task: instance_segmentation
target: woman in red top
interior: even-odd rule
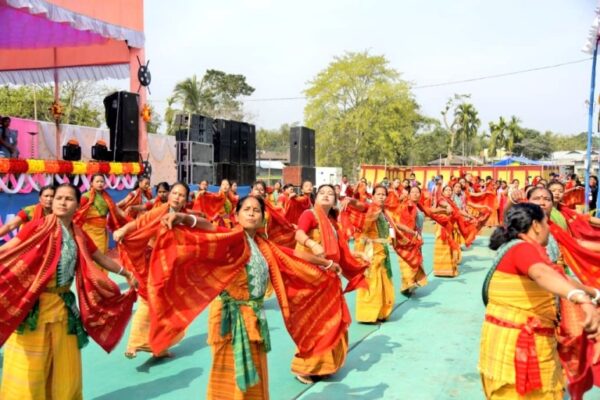
[[[39,200],[38,204],[32,205],[25,207],[18,212],[16,217],[9,222],[3,225],[0,229],[0,238],[24,224],[31,221],[43,218],[51,213],[52,209],[52,203],[55,191],[55,187],[51,185],[48,185],[41,188],[39,192]]]
[[[564,379],[560,366],[557,345],[558,305],[556,301],[556,295],[578,305],[585,316],[583,327],[589,338],[599,335],[600,318],[592,298],[598,298],[598,291],[580,284],[564,275],[561,269],[552,264],[544,248],[548,242],[549,233],[548,218],[537,204],[524,203],[515,205],[507,211],[503,226],[495,230],[490,239],[490,248],[498,252],[491,269],[484,283],[483,298],[486,309],[485,321],[483,325],[480,350],[479,368],[486,398],[563,399]]]

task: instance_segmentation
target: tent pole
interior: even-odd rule
[[[54,103],[57,104],[59,103],[59,84],[58,69],[56,68],[57,62],[57,49],[55,46],[54,51],[54,62],[55,66],[54,71]],[[61,135],[60,122],[57,118],[55,121],[56,129],[56,141],[55,146],[56,146],[55,150],[56,160],[60,160],[61,156],[60,151],[60,137]]]
[[[590,193],[589,182],[591,162],[592,136],[595,95],[596,66],[598,47],[598,39],[597,37],[594,49],[592,67],[590,90],[588,118],[588,129],[587,144],[586,159],[585,182],[585,194],[584,196],[585,208],[586,213],[590,207],[588,201]]]

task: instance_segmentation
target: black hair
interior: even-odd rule
[[[561,186],[564,190],[565,186],[562,182],[558,181],[553,181],[551,182],[546,186],[549,188],[552,186],[557,186],[555,185]]]
[[[283,190],[286,190],[291,187],[295,187],[294,186],[293,184],[288,184],[290,183],[286,184],[283,186]]]
[[[78,204],[79,204],[82,196],[80,189],[78,187],[71,183],[63,183],[56,186],[55,191],[56,192],[59,188],[63,187],[67,187],[72,189],[74,193]]]
[[[263,187],[263,189],[266,190],[266,186],[265,182],[261,180],[258,180],[254,182],[252,186],[253,188],[258,185],[264,186]]]
[[[161,182],[156,185],[156,191],[158,192],[159,189],[162,188],[166,190],[168,192],[170,191],[170,187],[168,183],[166,182]]]
[[[570,175],[570,179],[574,180],[572,179],[577,179],[578,178],[576,174],[572,174]]]
[[[490,238],[489,249],[496,250],[502,246],[502,245],[518,238],[518,235],[529,231],[534,221],[542,222],[546,216],[544,212],[540,206],[532,203],[520,203],[513,206],[506,212],[504,217],[503,226],[496,228]]]
[[[263,199],[262,198],[250,195],[248,195],[240,199],[236,206],[235,210],[236,214],[240,211],[244,203],[250,198],[255,199],[258,201],[261,212],[262,217],[263,221],[265,217],[265,203]]]
[[[97,177],[101,177],[105,182],[106,180],[106,179],[104,175],[105,174],[98,173],[94,173],[91,178],[90,181],[90,183],[94,181],[93,180]]]
[[[176,186],[182,186],[186,191],[186,202],[188,198],[190,191],[189,187],[186,182],[177,181],[171,186],[170,190],[171,190]]]
[[[386,197],[388,194],[388,188],[386,186],[379,184],[373,188],[373,195],[378,189],[382,189],[385,191]]]
[[[526,197],[528,200],[532,197],[533,193],[539,191],[539,190],[543,190],[547,192],[551,199],[553,199],[553,196],[549,189],[546,187],[542,187],[532,186],[530,190],[526,192]]]
[[[54,192],[56,191],[56,187],[54,185],[50,184],[51,185],[46,185],[40,188],[39,192],[39,196],[37,197],[41,197],[43,193],[47,190],[51,190]]]

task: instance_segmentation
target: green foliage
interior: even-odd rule
[[[60,102],[63,106],[63,112],[62,123],[95,127],[99,127],[104,120],[104,109],[101,101],[112,90],[95,82],[81,81],[60,83]],[[50,109],[54,101],[54,90],[53,85],[37,85],[5,86],[0,89],[0,115],[5,115],[22,118],[33,119],[37,116],[37,120],[53,122],[54,120]]]
[[[431,120],[423,126],[415,136],[415,140],[410,154],[409,165],[424,165],[433,160],[446,157],[451,138],[451,134],[448,130],[441,126],[439,121],[435,120]]]
[[[454,123],[455,131],[458,141],[457,141],[461,148],[461,154],[464,156],[470,156],[473,149],[473,141],[477,138],[479,127],[481,126],[481,122],[478,116],[478,112],[472,104],[468,103],[461,103],[455,108],[454,115]]]
[[[514,146],[522,140],[524,136],[523,129],[520,125],[521,121],[516,116],[512,116],[508,123],[503,117],[499,117],[499,121],[496,123],[491,121],[489,124],[491,135],[489,150],[488,154],[492,157],[496,155],[498,149],[503,148],[508,152],[513,152]]]
[[[256,147],[259,151],[282,152],[288,151],[289,147],[289,135],[290,127],[298,124],[284,124],[278,129],[272,130],[261,128],[258,129],[256,133]]]
[[[421,121],[417,104],[412,95],[408,83],[400,79],[400,74],[389,66],[389,62],[382,56],[372,56],[367,51],[358,53],[348,52],[336,58],[309,83],[309,87],[304,91],[308,101],[304,111],[306,125],[316,130],[317,152],[318,165],[341,166],[346,174],[355,175],[357,166],[361,163],[395,164],[400,165],[408,163],[415,139],[414,135]]]
[[[216,70],[207,70],[202,79],[198,80],[196,74],[177,83],[169,100],[165,118],[168,125],[167,129],[168,133],[173,134],[171,125],[173,115],[180,111],[200,114],[214,118],[242,120],[244,116],[243,107],[240,97],[251,95],[255,89],[247,84],[245,76],[241,75],[231,74]]]

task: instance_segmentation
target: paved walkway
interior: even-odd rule
[[[482,305],[480,292],[485,273],[489,267],[492,253],[486,248],[487,238],[477,239],[472,249],[465,251],[460,276],[454,279],[429,277],[429,285],[420,289],[410,300],[398,294],[395,308],[390,321],[381,325],[365,325],[353,323],[349,332],[351,349],[345,367],[329,380],[306,386],[296,381],[290,373],[290,362],[294,352],[294,346],[286,331],[275,299],[269,299],[265,304],[270,328],[273,350],[268,354],[270,394],[272,399],[332,400],[337,399],[408,399],[415,400],[454,399],[466,400],[483,398],[477,367],[480,329],[484,310]],[[93,342],[83,350],[84,398],[100,400],[137,399],[201,399],[205,397],[211,359],[210,350],[206,343],[207,314],[205,311],[190,327],[184,340],[172,349],[175,358],[157,361],[145,353],[140,353],[136,359],[128,360],[123,355],[128,333],[113,353],[107,355]],[[433,235],[426,234],[424,250],[426,270],[431,271],[433,247]],[[350,294],[347,299],[352,313],[355,305],[354,294]],[[395,286],[399,288],[399,271],[394,269]],[[595,392],[588,398],[597,398],[599,392]]]

